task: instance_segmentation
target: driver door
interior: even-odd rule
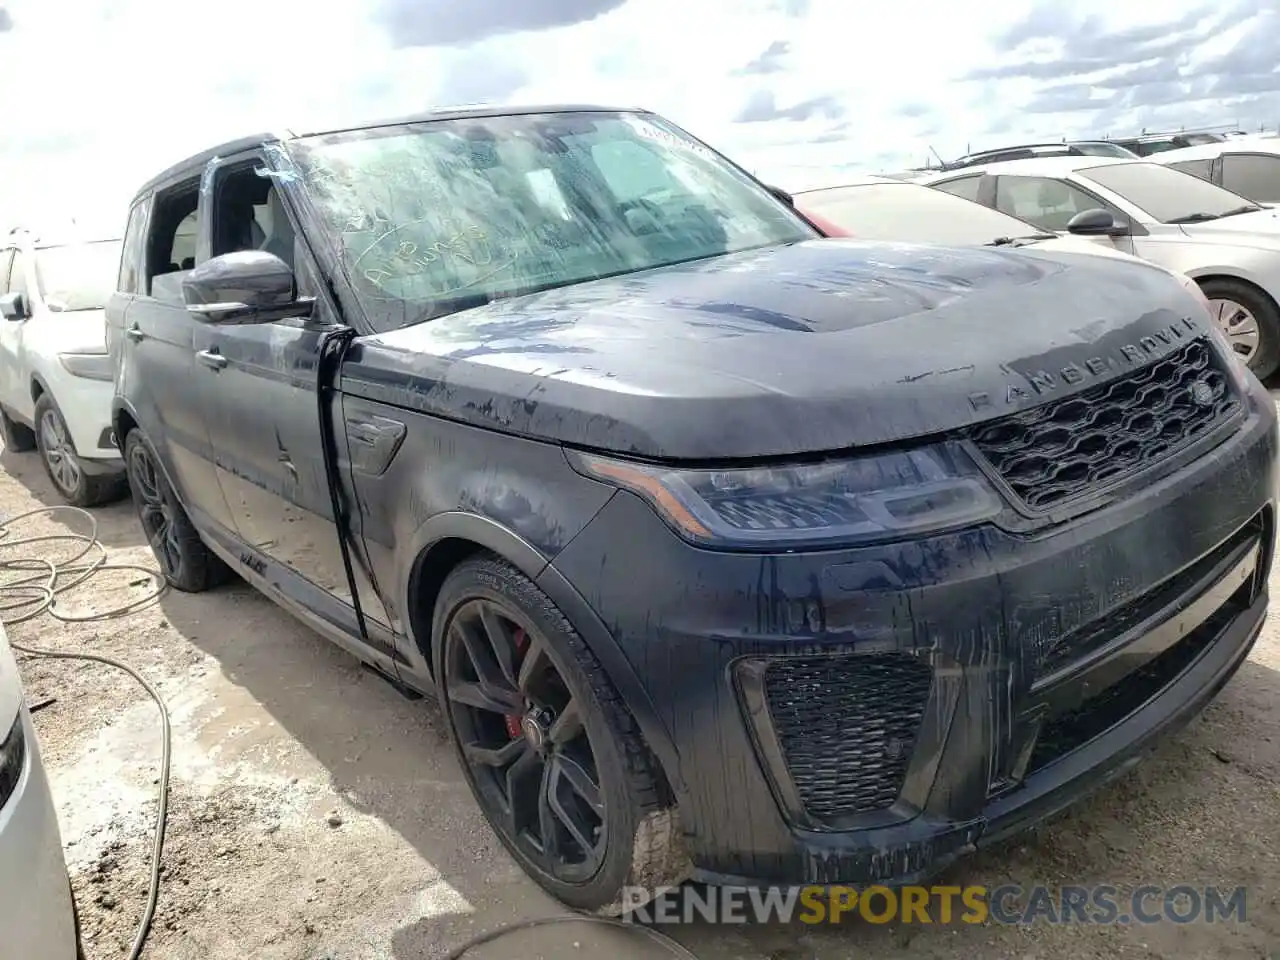
[[[295,228],[272,180],[256,173],[266,163],[257,152],[224,160],[213,177],[209,214],[211,257],[249,248],[275,253],[296,269],[300,293],[318,297],[313,317],[244,324],[198,323],[194,341],[196,372],[209,391],[208,426],[218,479],[242,541],[279,566],[270,575],[287,577],[293,585],[281,588],[295,597],[305,594],[307,606],[346,628],[352,621],[354,606],[334,519],[322,443],[317,377],[322,343],[338,326],[304,246],[295,242]],[[354,570],[363,614],[384,626],[388,619],[376,592],[357,563]]]
[[[1103,209],[1109,211],[1120,221],[1128,221],[1127,217],[1104,201],[1071,183],[1057,178],[1003,175],[996,178],[995,191],[995,209],[1030,223],[1044,230],[1068,236],[1068,224],[1077,214],[1090,210]],[[1073,236],[1110,250],[1130,254],[1135,253],[1132,235],[1114,237],[1105,235]]]

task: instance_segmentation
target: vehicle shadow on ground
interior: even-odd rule
[[[97,521],[97,536],[104,546],[115,549],[123,549],[147,546],[127,488],[122,499],[87,510]],[[0,469],[23,485],[37,502],[43,507],[64,507],[68,504],[55,489],[43,466],[38,453],[33,451],[18,453],[0,448]],[[50,520],[67,529],[69,533],[88,534],[92,531],[82,518],[76,516],[70,511],[55,511],[49,516]],[[20,537],[25,534],[16,527],[11,536]]]
[[[394,934],[393,954],[399,958],[431,957],[483,930],[521,918],[564,912],[516,869],[473,803],[433,700],[410,701],[241,582],[203,595],[169,593],[161,602],[171,626],[219,662],[227,678],[246,689],[298,743],[324,766],[335,789],[358,796],[357,806],[402,836],[476,912],[434,916],[409,923]],[[1280,829],[1270,814],[1242,831],[1237,812],[1246,808],[1273,812],[1280,771],[1280,673],[1250,661],[1202,715],[1132,772],[1058,820],[963,862],[939,882],[961,885],[1109,884],[1240,883],[1276,890],[1280,865],[1257,861],[1259,849],[1280,849]],[[790,960],[847,957],[851,948],[879,957],[954,957],[956,949],[1005,949],[1046,938],[1079,937],[1082,950],[1101,944],[1099,929],[1030,931],[1006,927],[933,927],[870,923],[855,919],[838,927],[689,925],[666,929],[705,960]],[[619,956],[662,957],[662,950],[631,935],[575,927],[571,937],[550,928],[478,949],[473,957],[529,957],[529,943],[609,944]],[[1168,942],[1176,955],[1222,955],[1214,927],[1187,928],[1106,930],[1107,944]],[[1260,940],[1280,934],[1280,925],[1256,910],[1253,919],[1270,925],[1247,934]],[[236,628],[226,628],[234,604]]]

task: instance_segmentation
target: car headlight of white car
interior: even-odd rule
[[[58,353],[60,364],[73,376],[102,381],[111,381],[113,377],[112,364],[110,355],[106,352],[98,353]]]

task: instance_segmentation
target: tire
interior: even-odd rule
[[[1220,300],[1237,303],[1251,313],[1257,324],[1258,340],[1256,349],[1248,361],[1248,366],[1259,379],[1269,378],[1280,366],[1280,311],[1267,296],[1251,284],[1231,279],[1210,279],[1201,283],[1202,291],[1210,301]]]
[[[568,620],[528,578],[498,558],[483,557],[466,560],[448,575],[435,605],[432,636],[438,698],[468,784],[493,830],[527,874],[554,898],[575,909],[614,915],[621,910],[623,886],[657,887],[678,883],[689,874],[680,838],[677,810],[638,727],[602,668]],[[508,663],[509,675],[524,675],[527,659],[539,650],[565,686],[578,725],[590,746],[599,798],[598,856],[588,859],[581,877],[558,876],[532,850],[529,838],[512,830],[495,798],[494,784],[506,781],[509,802],[515,795],[510,774],[525,760],[514,761],[501,775],[498,768],[473,761],[463,741],[475,745],[469,714],[489,715],[457,700],[463,689],[480,687],[460,678],[453,666],[461,652],[472,649],[456,628],[476,606],[498,612],[515,628],[516,648],[522,629],[526,638],[525,659]],[[523,723],[513,731],[508,717],[506,733],[497,732],[498,740],[509,733],[511,749],[529,738]],[[511,820],[531,822],[534,811],[510,801]],[[540,803],[547,792],[546,763],[537,793]],[[548,717],[548,744],[557,725]],[[561,718],[572,712],[567,704]]]
[[[171,586],[185,592],[202,592],[227,581],[231,575],[230,568],[206,546],[173,491],[153,447],[139,429],[127,433],[124,449],[129,485],[140,522],[162,573]]]
[[[30,428],[13,420],[7,412],[0,408],[0,437],[3,441],[5,449],[12,452],[28,452],[36,448],[36,439],[34,431]]]
[[[36,440],[42,463],[57,492],[71,505],[79,507],[92,507],[119,499],[124,495],[125,479],[120,474],[96,475],[87,473],[83,468],[61,411],[49,393],[42,393],[35,405]]]

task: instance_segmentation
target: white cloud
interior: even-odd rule
[[[0,0],[0,56],[4,65],[5,134],[0,141],[0,223],[56,223],[72,216],[91,230],[117,231],[132,190],[166,165],[224,139],[275,127],[303,128],[400,114],[462,99],[534,102],[572,101],[644,106],[657,110],[769,179],[793,186],[860,168],[871,171],[922,163],[932,147],[947,156],[1013,139],[1125,133],[1149,125],[1280,120],[1280,77],[1269,73],[1279,58],[1276,0],[1257,0],[1237,13],[1217,3],[1198,18],[1187,16],[1201,5],[1181,0],[1153,6],[1088,0],[1066,3],[852,4],[844,0],[540,0],[537,7],[496,0],[471,0],[467,17],[442,36],[422,14],[447,9],[434,2],[319,5],[293,0],[227,0],[195,7],[163,0]],[[808,119],[734,122],[749,104]],[[436,37],[481,39],[466,47],[410,46]],[[501,18],[519,7],[512,29],[550,22],[550,29],[510,33]],[[1242,64],[1231,84],[1213,72],[1225,62]],[[771,49],[769,73],[744,69]],[[961,81],[986,70],[987,79]]]

